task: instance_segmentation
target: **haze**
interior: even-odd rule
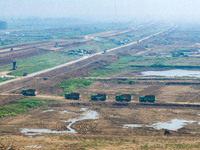
[[[103,20],[125,20],[133,18],[146,18],[168,20],[168,19],[173,20],[182,20],[186,21],[191,20],[200,20],[200,10],[199,12],[200,0],[0,0],[0,17],[40,17],[44,18],[49,17],[69,17],[86,19]]]

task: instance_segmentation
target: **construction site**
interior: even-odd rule
[[[136,149],[200,149],[200,84],[199,80],[200,74],[200,63],[199,59],[200,39],[200,32],[199,28],[190,28],[173,24],[161,24],[151,23],[149,24],[141,24],[135,27],[111,30],[90,34],[75,36],[68,38],[59,38],[55,40],[43,41],[9,45],[0,48],[0,149],[14,149],[18,150],[39,149],[45,150],[68,149],[72,150],[109,149]]]

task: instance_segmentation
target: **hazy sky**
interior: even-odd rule
[[[200,20],[200,0],[0,0],[0,16],[7,17],[7,16],[12,17],[28,17],[32,16],[39,17],[68,17],[85,18],[102,19],[115,18],[113,19],[120,18],[131,18],[136,17],[140,18],[141,17],[165,19],[178,19],[187,20],[196,19]]]

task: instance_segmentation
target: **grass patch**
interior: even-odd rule
[[[64,81],[59,84],[55,85],[62,88],[63,88],[64,91],[62,92],[61,93],[62,96],[63,94],[72,92],[79,88],[88,86],[97,80],[93,79],[71,79],[69,80]]]
[[[132,96],[133,94],[133,96],[138,94],[136,93],[131,93]]]
[[[106,67],[104,68],[106,69],[93,70],[90,72],[91,76],[95,77],[100,76],[100,77],[105,76],[107,76],[115,74],[120,72],[121,71],[128,69],[128,67],[129,67],[131,66],[127,63],[132,60],[132,57],[130,56],[126,57],[121,57],[119,60],[119,61],[112,63]]]
[[[70,56],[62,54],[54,53],[50,52],[50,53],[40,55],[32,57],[19,60],[17,60],[17,70],[11,72],[12,74],[13,75],[18,76],[22,76],[24,72],[27,72],[28,74],[43,70],[49,68],[65,63],[76,59],[79,57],[74,56]]]
[[[114,70],[116,71],[109,69],[111,70],[107,69],[102,69],[98,70],[93,70],[90,72],[91,76],[96,77],[101,77],[111,75],[117,73],[117,70]]]
[[[191,149],[195,148],[196,149],[200,149],[200,143],[194,144],[189,144],[181,143],[179,144],[165,144],[165,148],[179,149]]]
[[[146,145],[142,145],[141,148],[142,149],[148,149],[149,148],[148,144],[144,144]]]
[[[6,65],[0,66],[0,72],[5,71],[11,70],[12,68],[12,64],[8,65]]]
[[[89,50],[93,50],[94,49],[98,51],[96,52],[99,52],[105,50],[106,50],[117,47],[117,45],[112,43],[110,43],[107,41],[103,41],[96,43],[96,45],[87,45],[87,44],[76,47],[74,47],[66,50],[68,51],[69,50],[73,50],[71,49],[75,50],[84,49]]]
[[[0,82],[2,82],[13,79],[14,78],[0,78]]]
[[[107,76],[122,72],[126,70],[134,70],[138,68],[136,67],[143,67],[152,68],[156,67],[165,68],[176,68],[185,69],[183,68],[192,69],[200,69],[200,62],[197,60],[200,58],[189,58],[181,57],[177,58],[167,57],[151,57],[133,56],[127,56],[125,57],[120,57],[120,59],[116,62],[112,63],[109,65],[104,68],[106,69],[93,70],[90,72],[91,76],[95,77],[100,76]]]
[[[12,104],[1,107],[0,108],[0,118],[11,116],[16,116],[16,115],[24,112],[29,108],[39,107],[45,105],[46,105],[45,101],[54,101],[54,100],[38,99],[32,99],[24,98],[26,99],[18,100],[16,104]]]

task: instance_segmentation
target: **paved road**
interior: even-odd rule
[[[24,79],[34,77],[41,74],[54,70],[60,68],[76,63],[87,59],[98,55],[102,55],[104,52],[102,51],[100,52],[99,52],[95,54],[89,56],[85,56],[77,60],[72,61],[58,66],[56,66],[52,68],[47,69],[37,72],[30,74],[29,75],[25,77],[21,77],[14,79],[10,80],[0,83],[0,86],[10,83]],[[121,46],[107,50],[107,52],[109,52],[121,49],[122,48],[128,47],[134,45],[138,43],[136,40],[135,42],[134,42]],[[143,38],[138,41],[141,42],[148,39],[152,37],[160,34],[169,30],[170,29],[172,28],[169,28],[165,30],[154,34]]]

